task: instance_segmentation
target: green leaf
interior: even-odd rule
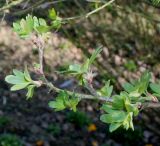
[[[26,93],[27,99],[28,99],[32,97],[33,97],[34,90],[36,86],[34,85],[30,85],[27,87],[28,89],[27,95]]]
[[[20,77],[12,75],[9,75],[5,77],[5,81],[8,83],[13,84],[17,84],[26,83],[26,80],[20,76]]]
[[[24,75],[25,79],[29,82],[32,82],[32,80],[28,71],[27,66],[25,68]]]
[[[11,91],[15,91],[23,89],[29,85],[29,83],[20,83],[22,84],[17,84],[11,87],[10,91],[11,89]]]
[[[53,8],[49,10],[49,18],[53,20],[55,20],[57,16],[56,12],[54,8]]]
[[[80,73],[81,73],[81,66],[78,64],[72,64],[74,65],[70,65],[68,70],[69,72],[74,74],[75,72],[75,74]]]
[[[77,111],[77,106],[79,102],[78,98],[75,97],[75,98],[70,99],[69,102],[69,108],[75,112]]]
[[[160,6],[160,0],[146,0],[152,3],[150,4],[153,4],[155,6]]]
[[[26,89],[28,90],[27,95],[27,99],[32,97],[33,95],[34,89],[36,86],[35,87],[35,82],[31,79],[30,75],[27,69],[27,67],[25,67],[25,71],[23,72],[19,71],[15,69],[13,71],[14,75],[10,75],[6,76],[5,81],[11,84],[13,84],[12,88],[11,86],[11,91],[15,91],[19,90],[27,88]]]
[[[87,59],[85,63],[81,66],[80,71],[82,73],[86,73],[88,71],[89,67],[89,59]]]
[[[39,26],[34,29],[39,33],[47,33],[48,32],[50,28],[47,26]]]
[[[160,84],[152,83],[150,85],[151,90],[157,94],[160,95]]]
[[[143,93],[147,90],[150,79],[151,78],[151,74],[149,72],[145,72],[141,77],[139,81],[139,93]]]
[[[121,125],[120,123],[112,123],[109,127],[109,131],[112,132],[118,129]]]
[[[26,19],[21,19],[19,22],[13,23],[13,28],[16,33],[22,38],[26,38],[30,36],[31,34],[31,33],[35,32],[39,34],[45,33],[49,31],[49,27],[44,19],[40,18],[38,20],[38,18],[34,16],[34,17],[30,15],[28,15],[27,14]]]
[[[131,111],[129,114],[129,124],[131,129],[134,130],[133,121],[133,113]]]
[[[42,18],[39,18],[39,25],[42,26],[47,26],[47,25],[46,21]]]
[[[127,112],[133,112],[136,117],[138,115],[139,111],[136,104],[134,105],[130,104],[129,102],[125,102],[125,105]]]
[[[108,113],[112,113],[116,111],[114,110],[113,110],[111,105],[105,104],[103,104],[101,108],[103,110]]]
[[[113,95],[113,105],[112,103],[113,108],[121,110],[122,109],[124,109],[124,98],[123,97],[119,95],[115,95],[114,97]]]
[[[53,21],[52,22],[52,27],[56,29],[59,29],[60,28],[62,23],[62,19],[59,17],[55,17],[57,18]]]
[[[66,108],[63,102],[63,100],[58,100],[56,101],[50,101],[49,103],[49,107],[55,109],[55,111],[60,111],[65,109]]]
[[[110,114],[104,114],[100,116],[100,120],[105,123],[112,123],[113,122],[112,117]]]
[[[133,131],[134,130],[133,121],[133,112],[129,112],[126,118],[123,122],[123,126],[127,131],[130,127]]]
[[[60,111],[65,109],[66,107],[65,102],[68,101],[68,97],[69,98],[67,93],[63,91],[59,93],[58,96],[55,101],[50,101],[49,103],[49,107],[53,108],[54,109],[56,110],[54,111]]]
[[[110,86],[110,80],[108,81],[107,82],[103,88],[101,88],[99,92],[101,96],[103,96],[110,97],[112,93],[113,89],[113,86]]]
[[[129,96],[132,97],[136,98],[136,99],[142,95],[137,91],[139,90],[135,90],[135,91],[129,93]]]
[[[109,114],[105,114],[100,117],[100,120],[103,122],[108,123],[119,122],[123,122],[125,119],[127,115],[127,113],[123,111],[114,110],[116,111]]]
[[[128,60],[124,65],[126,68],[127,69],[130,71],[136,71],[137,69],[137,67],[134,61],[132,60]]]
[[[15,69],[13,69],[13,72],[15,75],[16,76],[24,78],[24,76],[23,72],[19,71]]]
[[[140,95],[145,93],[147,90],[148,86],[151,76],[152,75],[148,72],[147,72],[143,73],[143,74],[140,78],[139,80],[132,81],[132,83],[125,83],[123,86],[123,87],[125,90],[126,91],[129,93],[131,93],[133,97],[133,93],[134,94],[135,94],[134,96],[140,96]]]
[[[133,85],[129,83],[126,83],[122,85],[125,91],[127,91],[129,93],[135,90],[135,89]]]
[[[75,97],[75,95],[72,96],[74,97],[69,97],[68,93],[65,91],[61,91],[58,95],[58,96],[55,101],[53,101],[49,102],[49,105],[50,107],[55,109],[55,111],[60,111],[65,109],[68,108],[74,111],[76,111],[76,106],[78,105],[79,101],[79,99]]]
[[[98,53],[99,55],[102,50],[102,47],[100,47],[96,49],[93,53],[89,60],[89,65],[91,65],[95,60],[98,55]]]

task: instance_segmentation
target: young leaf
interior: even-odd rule
[[[56,110],[54,111],[60,111],[65,109],[66,107],[65,103],[68,99],[68,94],[65,92],[63,91],[59,93],[58,96],[55,101],[50,101],[49,103],[49,107],[53,108],[54,109]]]
[[[27,99],[31,98],[32,97],[33,97],[34,90],[36,86],[34,85],[30,85],[26,88],[28,88],[28,91],[26,95]]]
[[[100,120],[106,123],[111,123],[115,122],[119,123],[124,121],[127,115],[127,113],[123,111],[121,111],[115,110],[115,111],[109,114],[105,114],[100,117]]]
[[[20,75],[20,78],[19,76],[9,75],[5,77],[5,81],[8,83],[13,84],[19,84],[26,83],[26,81],[23,76],[23,79]]]
[[[118,129],[121,125],[120,123],[112,123],[111,125],[110,123],[109,130],[111,132],[112,132]]]
[[[107,113],[113,114],[111,113],[115,112],[112,108],[112,106],[107,104],[103,104],[101,108],[103,110]]]
[[[113,95],[113,105],[112,103],[113,108],[120,110],[124,109],[124,98],[123,97],[119,95],[115,95],[114,97]]]
[[[71,73],[76,74],[81,72],[81,66],[78,64],[73,64],[75,65],[70,65],[68,71]]]
[[[35,32],[39,34],[42,34],[48,32],[50,28],[49,27],[44,19],[40,18],[38,20],[38,18],[34,16],[34,17],[30,15],[26,16],[26,19],[21,19],[20,22],[13,23],[13,28],[16,33],[22,38],[26,38],[30,36],[31,34],[31,33]]]
[[[23,72],[19,71],[15,69],[13,69],[13,71],[14,75],[20,77],[24,78],[24,76]]]
[[[104,114],[100,116],[100,120],[105,123],[113,123],[114,122],[111,115],[109,114]]]
[[[62,19],[59,17],[55,17],[57,18],[53,21],[52,22],[52,27],[56,29],[59,29],[60,28],[62,23]]]
[[[148,72],[145,72],[140,78],[139,80],[132,81],[131,85],[130,83],[128,83],[124,84],[123,87],[125,90],[126,91],[131,94],[133,95],[133,93],[135,94],[136,92],[136,96],[140,96],[140,95],[145,93],[147,90],[148,86],[151,76],[152,75]]]
[[[57,100],[55,101],[50,101],[49,103],[49,107],[55,109],[55,111],[60,111],[65,109],[66,108],[64,104],[63,100]]]
[[[25,79],[30,82],[32,81],[32,80],[28,71],[27,66],[25,68],[24,75]]]
[[[13,86],[12,86],[10,90],[13,91],[15,91],[23,89],[29,85],[29,83],[27,82],[25,83],[17,84]]]
[[[94,61],[98,55],[98,53],[99,55],[102,50],[102,47],[100,47],[96,49],[93,53],[89,60],[89,65],[91,65]]]
[[[57,16],[56,12],[54,8],[53,8],[49,10],[49,18],[53,20],[55,20]]]
[[[89,67],[89,61],[91,60],[87,59],[84,64],[83,63],[80,69],[81,73],[86,73],[88,71]]]
[[[34,89],[36,86],[35,84],[39,81],[33,81],[30,76],[29,71],[28,73],[27,67],[26,67],[24,72],[19,71],[14,69],[13,71],[14,75],[10,75],[6,76],[5,81],[11,84],[13,84],[12,88],[11,86],[11,91],[21,90],[22,89],[26,89],[24,88],[28,89],[27,95],[27,99],[33,96]]]
[[[103,88],[101,88],[99,92],[101,96],[110,97],[112,93],[113,89],[113,86],[110,86],[110,80],[108,81],[107,82]]]
[[[126,83],[122,85],[125,91],[127,91],[129,93],[135,90],[135,89],[133,85],[129,83]]]
[[[74,111],[75,113],[77,110],[77,106],[79,102],[78,98],[74,97],[76,98],[73,97],[73,98],[69,100],[70,106],[69,104],[70,109]]]
[[[151,90],[157,94],[160,95],[160,84],[152,83],[150,85]]]

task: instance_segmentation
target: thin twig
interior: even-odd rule
[[[110,1],[106,3],[100,7],[92,11],[86,15],[86,19],[87,18],[91,15],[103,9],[114,2],[116,0],[110,0]]]
[[[71,20],[83,18],[84,19],[89,17],[93,14],[96,13],[101,10],[113,3],[115,0],[110,0],[110,1],[106,3],[100,7],[92,11],[87,13],[87,14],[77,16],[66,18],[61,19],[64,21],[70,21]]]
[[[66,90],[65,90],[67,93],[72,96],[73,95],[74,95],[78,98],[80,99],[84,99],[97,100],[97,99],[101,101],[110,102],[112,102],[112,99],[108,97],[104,97],[100,96],[99,98],[99,96],[95,96],[86,94],[77,93]],[[64,90],[56,87],[50,82],[45,78],[45,84],[48,88],[49,86],[49,89],[53,91],[58,93],[64,91]]]
[[[0,7],[0,12],[5,11],[3,10],[10,9],[12,7],[17,5],[24,1],[25,0],[16,0],[18,1],[14,1],[9,4],[7,4],[1,8]]]

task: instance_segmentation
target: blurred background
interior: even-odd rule
[[[54,93],[48,94],[47,88],[42,88],[37,90],[32,100],[25,101],[25,91],[15,92],[10,92],[8,84],[4,83],[4,78],[7,74],[11,73],[13,68],[19,69],[23,69],[26,62],[32,72],[33,64],[38,61],[38,53],[36,49],[29,40],[22,40],[12,31],[12,23],[26,16],[28,13],[43,18],[48,19],[48,10],[54,7],[57,10],[60,17],[65,18],[76,16],[83,15],[98,7],[101,3],[94,3],[89,0],[5,0],[0,0],[0,92],[0,146],[136,146],[160,146],[160,113],[158,108],[144,110],[134,121],[135,125],[135,131],[127,131],[120,129],[110,134],[107,125],[99,122],[100,113],[99,109],[101,104],[94,101],[82,101],[79,106],[77,112],[66,111],[60,112],[55,112],[48,107],[48,101],[52,100],[56,95]],[[125,82],[137,78],[146,70],[151,70],[153,80],[159,79],[160,75],[160,8],[152,5],[141,0],[117,0],[115,3],[86,19],[75,19],[68,22],[58,31],[53,31],[48,44],[45,50],[45,72],[47,76],[57,87],[64,88],[71,90],[75,90],[76,82],[74,78],[69,79],[68,77],[56,74],[56,70],[62,70],[71,63],[80,63],[93,52],[96,47],[102,45],[104,50],[98,57],[93,70],[98,73],[94,81],[95,87],[100,87],[106,80],[110,79],[115,88],[115,93],[122,89],[121,85]],[[17,3],[8,9],[8,5],[13,2]],[[76,89],[81,92],[81,89]],[[2,143],[8,143],[3,145]]]

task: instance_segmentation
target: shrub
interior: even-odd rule
[[[85,94],[74,92],[69,91],[58,88],[47,79],[45,75],[43,67],[44,49],[51,31],[53,29],[57,31],[62,25],[66,23],[70,20],[80,18],[87,18],[106,7],[112,4],[116,0],[110,0],[104,4],[100,4],[99,7],[88,13],[82,16],[63,19],[58,14],[54,9],[49,10],[49,15],[50,21],[49,25],[44,19],[35,17],[37,16],[27,15],[25,19],[21,19],[20,21],[13,23],[13,28],[16,33],[23,39],[30,39],[36,46],[39,53],[39,63],[36,64],[34,69],[37,75],[37,80],[33,80],[26,66],[24,71],[20,71],[15,69],[13,71],[13,75],[6,76],[5,81],[12,84],[11,91],[14,91],[23,89],[27,90],[27,99],[33,98],[34,89],[39,88],[43,85],[47,87],[51,90],[58,93],[57,99],[49,102],[49,106],[55,110],[55,111],[59,111],[67,109],[74,110],[72,111],[76,112],[77,106],[80,101],[84,99],[99,101],[103,101],[101,109],[103,113],[100,117],[101,121],[110,125],[110,133],[114,131],[120,127],[122,127],[127,130],[130,128],[134,131],[133,118],[137,116],[142,109],[147,108],[154,104],[158,103],[158,97],[160,97],[160,84],[151,82],[151,72],[144,72],[142,76],[138,79],[124,84],[123,87],[124,89],[119,93],[113,95],[113,87],[110,83],[110,81],[106,81],[105,85],[99,89],[94,89],[92,85],[95,75],[92,71],[92,67],[97,57],[103,49],[103,47],[98,47],[92,54],[90,58],[87,58],[85,62],[81,64],[73,64],[69,65],[65,71],[60,72],[61,74],[68,75],[74,77],[78,80],[78,84],[82,86],[90,92],[90,94]],[[80,124],[78,125],[84,124],[84,121],[80,121],[79,118],[83,114],[78,114],[78,116],[73,114],[74,120]],[[149,1],[154,5],[158,6],[160,2],[159,0],[155,0]],[[134,64],[131,62],[132,66],[135,68]]]

